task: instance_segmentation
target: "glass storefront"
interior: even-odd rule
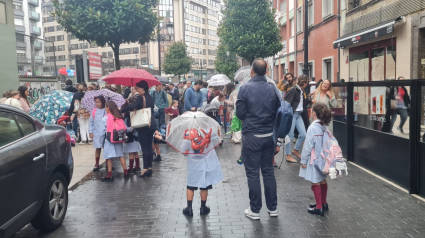
[[[385,40],[351,48],[349,50],[349,76],[350,82],[375,81],[393,80],[396,79],[396,38]]]

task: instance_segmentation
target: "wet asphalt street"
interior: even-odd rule
[[[195,193],[193,205],[194,211],[194,218],[187,218],[181,213],[186,204],[186,162],[185,157],[167,146],[162,146],[162,162],[154,162],[152,178],[140,178],[135,174],[127,181],[123,180],[119,162],[115,161],[115,180],[112,184],[99,182],[105,171],[91,173],[71,190],[69,196],[69,206],[63,225],[56,231],[46,234],[40,233],[29,225],[20,231],[15,237],[100,237],[104,238],[117,237],[296,237],[425,237],[425,203],[351,165],[349,167],[349,176],[329,181],[328,201],[330,210],[324,217],[315,216],[307,213],[307,205],[314,200],[309,183],[298,176],[299,165],[283,162],[282,169],[275,169],[278,188],[278,202],[279,218],[268,217],[264,200],[260,220],[254,221],[244,216],[244,210],[249,206],[248,191],[244,167],[235,163],[240,153],[241,145],[229,144],[228,138],[222,148],[218,146],[217,151],[225,179],[210,191],[207,203],[211,208],[211,212],[208,216],[200,217],[199,212],[200,202],[199,191]],[[281,153],[275,158],[279,164],[282,159]]]

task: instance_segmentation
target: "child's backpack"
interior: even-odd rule
[[[275,136],[274,141],[276,142],[278,137],[279,138],[285,138],[288,134],[292,126],[293,112],[291,105],[287,102],[283,100],[281,95],[277,88],[275,88],[276,94],[280,102],[280,106],[276,114],[274,132]]]
[[[314,164],[314,167],[325,175],[329,174],[331,179],[335,179],[336,175],[342,176],[342,170],[346,170],[346,175],[348,175],[348,172],[345,160],[343,157],[342,152],[337,140],[331,133],[329,130],[326,130],[323,135],[323,143],[322,149],[318,158],[317,158],[314,147],[311,154],[311,159],[310,164]]]
[[[114,143],[125,143],[128,139],[126,131],[127,131],[124,121],[121,119],[117,119],[111,114],[107,114],[107,121],[106,138],[109,142]]]

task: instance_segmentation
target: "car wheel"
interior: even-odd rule
[[[40,209],[37,214],[31,222],[32,226],[38,230],[47,231],[51,231],[57,229],[62,223],[64,219],[67,209],[68,203],[68,184],[63,174],[59,173],[55,173],[49,180],[45,194],[43,200],[42,205]]]

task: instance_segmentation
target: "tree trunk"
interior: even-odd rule
[[[180,75],[178,75],[178,82],[180,83],[181,82]]]
[[[119,70],[120,70],[120,65],[119,54],[119,50],[120,46],[119,44],[115,44],[113,49],[114,54],[115,64],[116,71]],[[121,85],[117,85],[117,93],[121,94],[122,92]]]

